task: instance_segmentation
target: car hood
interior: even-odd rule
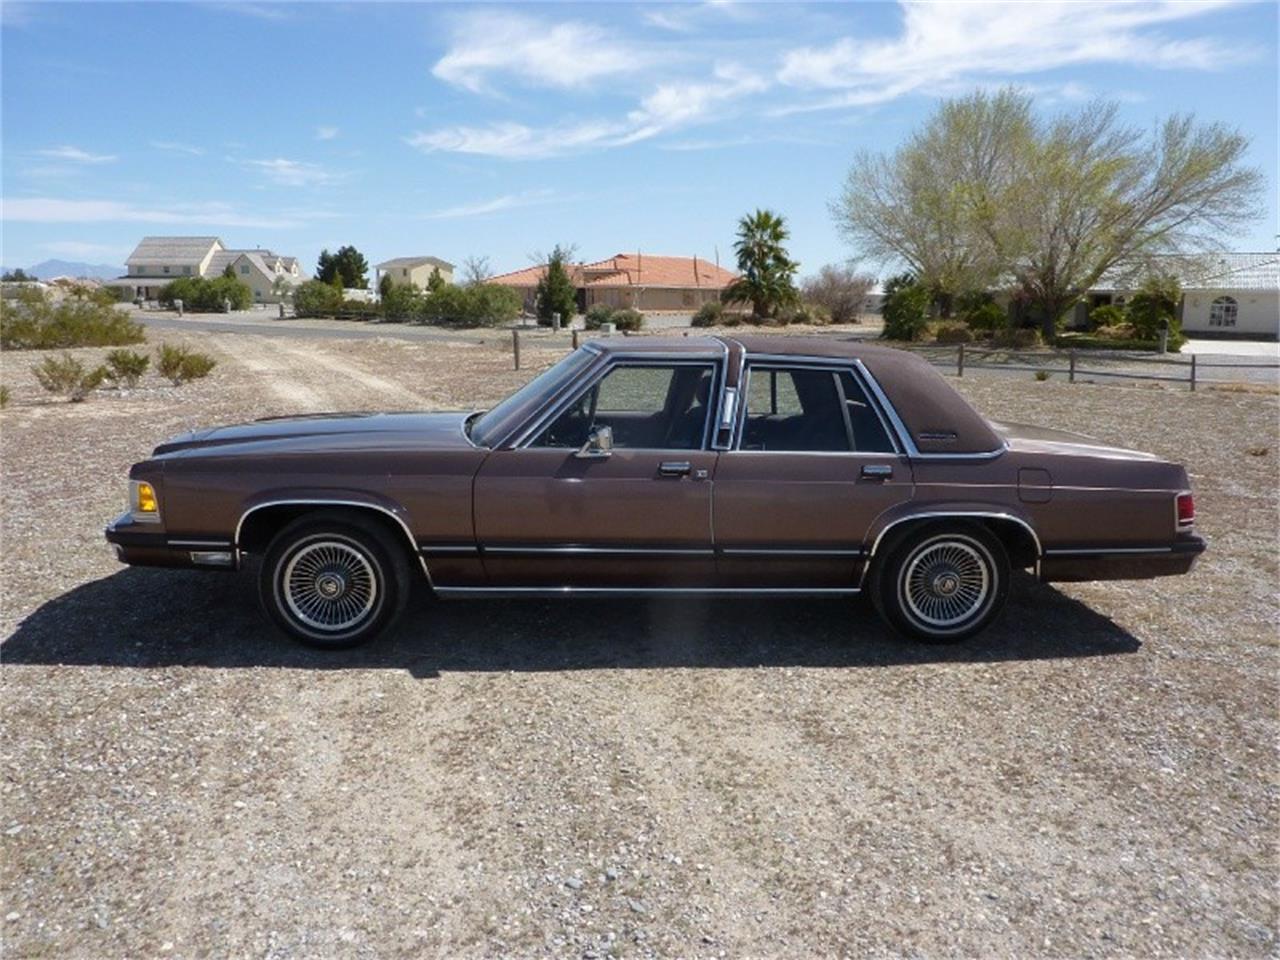
[[[1109,445],[1095,438],[1086,435],[1032,425],[991,421],[992,427],[1004,438],[1010,449],[1031,452],[1085,455],[1115,459],[1154,460],[1162,459],[1152,454]]]
[[[154,456],[187,456],[207,451],[234,452],[303,452],[387,449],[411,446],[415,449],[468,449],[472,446],[464,431],[465,422],[471,414],[467,412],[442,413],[332,413],[262,419],[248,423],[195,431],[178,436],[155,447]]]

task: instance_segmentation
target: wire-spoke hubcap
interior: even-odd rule
[[[980,545],[967,540],[947,537],[930,541],[921,546],[904,567],[902,583],[903,600],[912,617],[930,628],[943,629],[967,622],[982,610],[991,595],[992,580],[990,559]]]
[[[284,571],[282,579],[286,602],[293,616],[309,628],[329,634],[338,634],[349,631],[368,618],[374,609],[378,594],[376,574],[368,558],[353,546],[342,541],[326,540],[308,544],[292,556]]]

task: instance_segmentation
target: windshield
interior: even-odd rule
[[[572,353],[533,379],[507,398],[471,422],[469,434],[471,439],[477,446],[490,447],[515,426],[514,419],[527,416],[539,408],[546,399],[557,393],[594,361],[596,355],[586,350],[579,350]]]

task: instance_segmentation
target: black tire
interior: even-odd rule
[[[1010,580],[1010,565],[1005,547],[989,530],[978,524],[962,522],[934,523],[910,529],[887,545],[884,555],[878,558],[869,578],[869,594],[879,614],[895,631],[907,637],[929,643],[956,643],[983,631],[1001,612],[1007,599]]]
[[[411,589],[405,552],[376,522],[354,514],[325,512],[301,517],[282,530],[267,547],[259,574],[259,600],[268,618],[285,633],[304,644],[335,650],[364,643],[386,631],[401,614]]]

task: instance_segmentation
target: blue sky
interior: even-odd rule
[[[119,264],[144,233],[217,234],[230,246],[265,246],[313,265],[320,249],[354,242],[373,262],[396,255],[433,254],[452,261],[485,254],[498,271],[527,266],[531,255],[565,241],[590,260],[629,250],[730,259],[735,219],[758,205],[784,213],[792,229],[792,251],[806,272],[851,257],[827,213],[855,151],[890,149],[944,96],[1011,83],[1033,92],[1044,110],[1068,109],[1096,95],[1120,100],[1125,119],[1144,127],[1175,111],[1239,127],[1252,139],[1251,161],[1268,174],[1267,213],[1232,243],[1237,250],[1276,248],[1277,5],[1272,3],[629,4],[3,3],[3,20],[3,263],[24,266],[51,257]]]

